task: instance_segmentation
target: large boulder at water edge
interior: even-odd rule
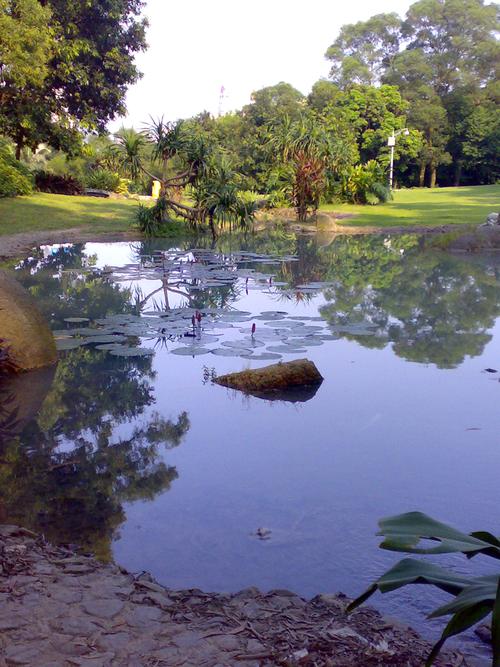
[[[13,277],[4,271],[0,271],[0,347],[8,351],[9,367],[14,367],[20,371],[32,370],[54,364],[57,360],[57,354],[53,335],[31,296]]]
[[[261,397],[270,398],[277,394],[282,400],[286,400],[286,393],[290,392],[296,398],[298,388],[303,389],[317,388],[322,382],[323,378],[313,362],[306,359],[301,359],[288,362],[283,362],[256,369],[250,369],[217,377],[215,383]]]

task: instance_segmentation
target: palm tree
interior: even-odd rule
[[[282,118],[280,122],[270,128],[270,138],[267,146],[283,165],[292,165],[293,177],[292,197],[299,221],[306,221],[309,209],[315,214],[319,206],[321,196],[325,189],[327,183],[328,171],[338,170],[348,153],[346,147],[341,140],[335,137],[313,116],[307,115],[293,122],[287,117]]]
[[[162,118],[149,122],[141,133],[128,130],[117,134],[117,149],[122,158],[122,163],[132,176],[142,172],[153,179],[161,181],[160,194],[157,204],[151,209],[142,208],[138,215],[142,227],[151,233],[171,215],[180,217],[194,225],[208,219],[212,232],[215,237],[215,222],[231,224],[236,221],[245,224],[253,215],[255,208],[252,204],[245,204],[239,197],[236,184],[237,176],[226,158],[215,151],[213,144],[205,133],[184,121],[168,122]],[[146,166],[144,158],[148,146],[150,150],[151,161],[158,165],[161,176],[154,175]],[[195,205],[191,206],[180,201],[180,194],[189,185]]]

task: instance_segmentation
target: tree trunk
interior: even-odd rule
[[[209,226],[212,233],[212,237],[214,241],[216,238],[216,234],[213,215],[211,212],[209,215]]]
[[[16,144],[15,156],[16,160],[20,160],[21,158],[21,153],[24,146],[23,136],[22,135],[18,137]]]
[[[462,170],[462,162],[461,160],[457,160],[455,164],[454,175],[454,187],[459,187],[460,185],[461,176]]]
[[[426,164],[425,162],[421,162],[420,166],[419,175],[419,187],[424,187],[425,182]]]
[[[431,162],[430,169],[430,188],[435,188],[437,183],[437,169],[435,164]]]

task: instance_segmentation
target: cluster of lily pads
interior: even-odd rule
[[[342,332],[371,333],[364,325],[348,325],[336,327],[333,332],[321,316],[297,316],[281,310],[270,310],[254,314],[231,307],[199,309],[184,307],[165,310],[154,310],[139,314],[116,314],[93,320],[72,317],[65,320],[67,328],[54,331],[58,350],[69,350],[84,346],[92,346],[116,356],[151,356],[158,347],[166,348],[172,354],[193,357],[208,354],[257,360],[280,360],[284,355],[305,354],[310,348],[338,338]],[[115,268],[107,267],[106,271],[114,280],[161,279],[170,287],[180,288],[187,292],[193,289],[221,288],[239,281],[248,289],[280,289],[281,283],[273,283],[273,274],[265,274],[248,267],[247,263],[274,264],[297,259],[293,257],[271,257],[243,251],[227,256],[204,250],[192,250],[186,253],[169,251],[142,258],[140,263]],[[324,283],[315,283],[308,286],[300,286],[317,292],[324,288]]]

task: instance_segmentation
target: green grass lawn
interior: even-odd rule
[[[36,193],[32,196],[12,199],[0,199],[0,235],[13,234],[21,232],[47,231],[83,227],[90,231],[100,232],[109,231],[125,231],[129,229],[133,218],[134,209],[138,206],[138,202],[133,200],[117,199],[109,199]]]
[[[404,226],[430,226],[484,222],[488,213],[500,210],[500,185],[452,188],[418,189],[402,190],[395,192],[393,201],[377,206],[358,206],[345,204],[337,205],[333,204],[321,207],[321,211],[332,211],[340,213],[353,213],[356,217],[338,222],[349,226],[374,226],[381,227]]]
[[[342,221],[345,225],[386,227],[397,226],[460,224],[483,222],[489,212],[500,210],[500,185],[455,188],[402,190],[395,193],[394,200],[380,206],[326,205],[320,210],[351,213],[356,216]],[[130,230],[134,211],[138,204],[135,200],[100,199],[89,197],[78,197],[38,193],[30,197],[21,197],[13,199],[0,199],[0,236],[22,232],[61,230],[79,227],[97,233]]]

